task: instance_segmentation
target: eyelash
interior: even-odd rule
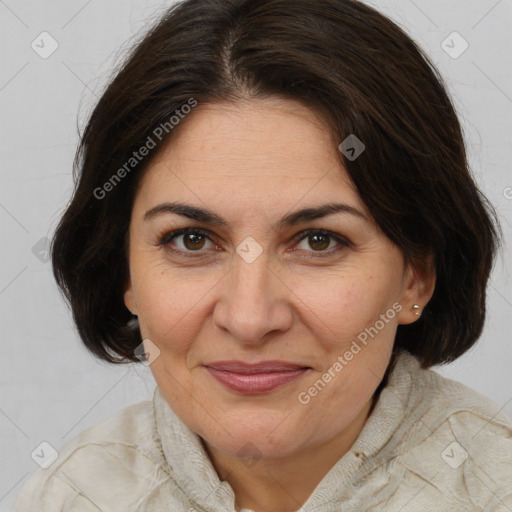
[[[170,243],[172,240],[182,235],[193,234],[198,234],[204,236],[214,243],[211,239],[208,231],[196,228],[185,228],[163,233],[158,238],[158,246],[162,246],[167,247],[174,252],[185,257],[198,259],[208,257],[208,252],[202,251],[185,251],[175,248]],[[294,236],[292,240],[297,243],[312,235],[321,235],[330,237],[339,243],[341,247],[324,251],[306,251],[311,253],[312,257],[326,257],[331,256],[343,249],[351,246],[351,243],[346,239],[332,232],[321,229],[310,229],[301,232]]]

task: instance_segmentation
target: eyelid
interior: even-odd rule
[[[203,235],[213,243],[218,246],[212,239],[213,233],[206,229],[200,228],[183,228],[164,232],[158,236],[158,246],[169,246],[173,252],[177,253],[186,257],[197,258],[207,257],[211,251],[184,251],[178,248],[172,247],[171,241],[179,236],[193,233]],[[292,238],[292,242],[297,243],[313,234],[318,234],[328,236],[337,241],[341,248],[332,248],[326,251],[306,251],[294,249],[291,252],[306,252],[315,257],[329,256],[338,252],[344,248],[352,246],[352,244],[347,238],[328,230],[320,228],[310,228],[299,232]]]
[[[167,247],[174,252],[185,257],[194,258],[201,258],[208,257],[211,251],[186,251],[172,246],[171,241],[180,236],[193,233],[203,235],[217,246],[217,245],[212,239],[212,233],[208,230],[200,228],[184,228],[168,231],[164,231],[160,236],[159,234],[157,246]]]
[[[205,236],[211,239],[212,233],[205,229],[199,228],[184,228],[180,229],[173,230],[165,231],[158,236],[158,245],[165,245],[175,238],[181,235],[188,234],[200,234]]]

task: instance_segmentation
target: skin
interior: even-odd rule
[[[325,124],[311,110],[292,100],[268,98],[196,106],[149,165],[137,191],[131,217],[129,253],[130,279],[125,292],[125,306],[138,317],[142,336],[156,345],[161,352],[150,366],[164,398],[184,423],[201,436],[219,477],[228,481],[236,494],[236,505],[258,511],[294,511],[304,504],[320,481],[356,440],[368,417],[372,396],[387,368],[398,324],[410,324],[418,319],[411,305],[425,306],[433,293],[435,274],[406,265],[401,251],[378,229],[346,174]],[[238,394],[222,386],[202,366],[208,362],[236,359],[251,362],[278,359],[311,366],[311,370],[277,390],[258,395]],[[298,393],[306,391],[342,356],[361,332],[398,303],[402,308],[320,392],[305,405],[298,400]],[[348,204],[366,217],[341,212],[279,230],[272,227],[280,218],[294,210],[333,202]],[[144,220],[145,213],[160,203],[176,201],[210,209],[227,221],[229,228],[213,226],[172,213],[163,213]],[[250,264],[235,251],[249,235],[262,247],[262,253]],[[207,238],[182,235],[160,244],[161,236],[183,227],[207,230]],[[293,239],[307,229],[325,229],[343,238],[348,244],[329,237]],[[238,453],[249,441],[257,452],[258,462],[248,465]]]

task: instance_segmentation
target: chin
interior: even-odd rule
[[[222,439],[216,439],[212,442],[208,441],[212,446],[230,456],[235,458],[247,460],[247,465],[251,466],[259,460],[267,460],[283,458],[293,454],[298,450],[297,440],[290,444],[291,435],[280,436],[274,439],[264,435],[259,436],[235,435],[232,437],[228,436]]]
[[[283,457],[291,454],[296,450],[301,438],[305,435],[299,425],[292,425],[287,420],[287,415],[277,411],[264,413],[260,409],[252,412],[238,410],[235,415],[224,414],[221,426],[217,425],[212,430],[212,425],[203,425],[195,431],[211,445],[217,449],[231,456],[239,458],[251,457],[269,459]],[[297,433],[301,433],[300,438]]]

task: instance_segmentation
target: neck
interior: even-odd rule
[[[254,465],[247,464],[242,460],[220,451],[203,440],[213,465],[221,481],[228,481],[235,494],[235,504],[237,508],[245,508],[258,512],[266,512],[278,510],[284,512],[293,512],[301,508],[327,473],[350,448],[358,437],[372,409],[372,400],[370,400],[348,427],[323,444],[304,448],[286,457],[269,459],[262,459],[255,461]]]

